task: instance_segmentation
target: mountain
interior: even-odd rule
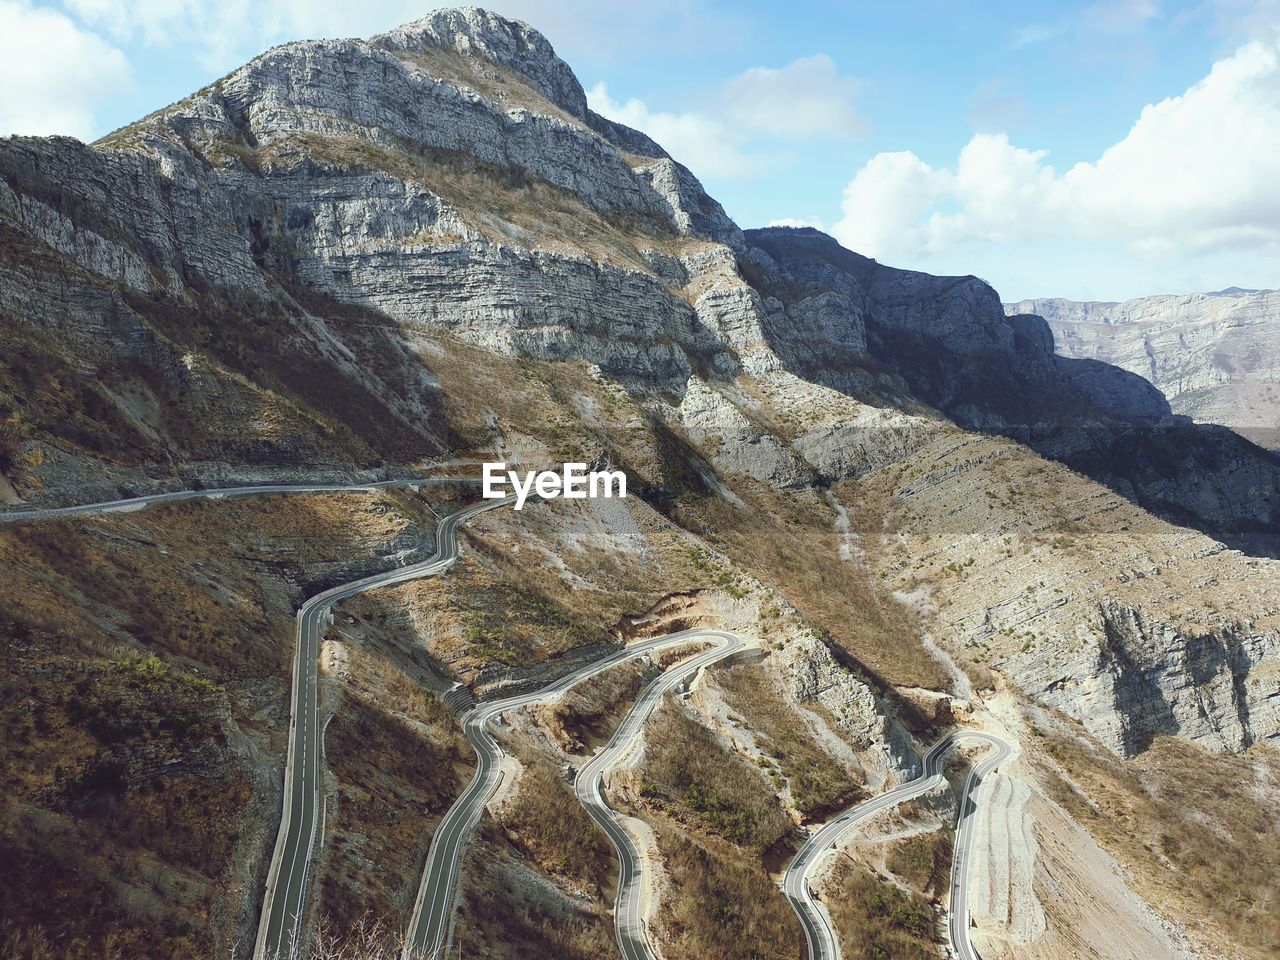
[[[1065,357],[1103,360],[1146,378],[1168,397],[1174,411],[1200,421],[1220,423],[1272,450],[1280,449],[1280,292],[1233,287],[1213,293],[1155,296],[1119,302],[1080,302],[1053,298],[1022,301],[1005,306],[1009,314],[1035,314],[1045,317],[1053,332],[1058,353]]]
[[[691,173],[649,138],[591,112],[575,75],[534,28],[478,9],[445,10],[376,38],[286,43],[185,99],[96,142],[17,137],[0,142],[0,500],[44,506],[256,481],[365,483],[502,461],[531,467],[582,459],[627,470],[628,499],[546,502],[477,519],[450,571],[342,602],[319,645],[323,821],[308,890],[305,935],[315,945],[404,927],[434,832],[476,764],[444,696],[489,698],[563,676],[634,638],[705,625],[762,638],[761,658],[717,668],[660,707],[629,767],[608,782],[610,802],[643,821],[663,877],[647,927],[666,957],[795,957],[804,935],[774,878],[812,823],[915,776],[924,747],[961,722],[1004,731],[1020,749],[995,783],[972,908],[983,957],[1268,955],[1280,930],[1269,906],[1280,891],[1273,818],[1280,719],[1280,568],[1275,560],[1280,460],[1226,429],[1181,418],[1148,380],[1098,359],[1057,357],[1044,319],[1006,313],[996,292],[975,277],[935,277],[880,265],[809,229],[739,230]],[[22,957],[244,956],[252,942],[281,809],[296,608],[325,587],[429,557],[457,491],[422,489],[215,499],[0,527],[5,802],[0,811],[4,953]],[[631,663],[504,719],[502,785],[465,856],[457,937],[462,955],[596,957],[611,953],[614,863],[563,775],[608,739],[659,663]],[[842,936],[891,956],[935,956],[950,867],[952,810],[947,789],[859,836],[815,882]]]
[[[1054,336],[1042,317],[1005,312],[992,288],[976,278],[941,278],[884,267],[845,249],[817,231],[777,228],[747,234],[764,253],[761,287],[783,301],[810,302],[815,295],[840,297],[865,334],[865,356],[901,376],[912,396],[940,410],[961,426],[1010,436],[1133,499],[1138,504],[1178,523],[1197,527],[1218,538],[1266,552],[1276,551],[1274,532],[1280,525],[1280,459],[1225,430],[1174,417],[1164,396],[1141,376],[1092,358],[1067,358],[1054,354]],[[831,350],[823,329],[805,325],[803,315],[790,317],[778,339],[792,343],[805,339],[826,365],[792,365],[805,377],[860,396],[847,377],[860,365]]]

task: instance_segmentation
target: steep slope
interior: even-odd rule
[[[17,137],[0,143],[0,496],[53,503],[240,477],[367,476],[416,470],[422,460],[606,460],[629,471],[631,501],[485,517],[449,576],[390,589],[345,606],[323,649],[324,706],[334,711],[325,788],[332,831],[322,842],[307,923],[351,927],[366,909],[393,930],[402,922],[436,815],[465,777],[468,757],[429,691],[455,679],[481,695],[550,678],[628,638],[694,623],[730,624],[766,639],[762,663],[713,673],[691,699],[666,705],[651,757],[609,788],[653,828],[655,855],[667,868],[654,917],[668,957],[742,954],[757,925],[780,957],[800,946],[769,872],[786,856],[789,826],[889,784],[911,766],[910,748],[964,713],[1017,720],[1033,703],[1124,770],[1168,734],[1272,764],[1264,745],[1280,734],[1276,563],[1242,555],[1140,508],[1238,540],[1276,532],[1276,460],[1234,436],[1185,424],[1145,380],[1098,361],[1056,358],[1042,321],[1004,316],[995,292],[974,278],[936,278],[880,267],[813,231],[740,231],[686,170],[646,137],[592,114],[571,71],[533,28],[477,10],[443,11],[374,39],[290,43],[95,145]],[[197,877],[168,844],[184,823],[151,816],[152,842],[110,849],[77,890],[87,909],[43,917],[40,898],[3,887],[9,952],[35,957],[34,936],[95,956],[114,935],[159,954],[203,929],[217,947],[247,944],[276,817],[290,611],[326,571],[278,571],[260,598],[261,556],[240,541],[298,516],[283,510],[204,518],[193,503],[171,524],[148,512],[70,526],[109,560],[125,602],[112,600],[90,566],[59,555],[60,539],[7,532],[0,541],[21,569],[0,601],[15,692],[51,674],[45,652],[81,629],[54,668],[93,676],[144,652],[181,676],[213,670],[214,700],[242,681],[253,690],[205,725],[153,748],[226,785],[252,766],[253,799],[228,788],[227,821],[242,824],[233,879],[225,858]],[[562,829],[573,808],[555,772],[583,755],[556,721],[539,717],[504,734],[517,763],[466,872],[460,937],[468,952],[597,956],[607,932],[610,872],[598,849],[574,849]],[[10,825],[42,818],[78,838],[96,835],[103,808],[131,818],[157,809],[143,775],[107,783],[25,783]],[[110,866],[126,859],[192,894],[165,902],[164,940],[147,939],[158,906],[114,885]],[[1267,903],[1227,907],[1204,894],[1190,923],[1224,920],[1222,951],[1261,956],[1245,928]],[[156,593],[130,579],[146,550],[175,557],[175,580]],[[163,613],[187,577],[201,617],[197,644]],[[375,531],[343,546],[391,562],[405,528]],[[1120,803],[1077,821],[1106,839],[1125,824]],[[606,724],[635,694],[625,683],[583,725]],[[1205,879],[1230,870],[1229,856],[1196,843]],[[354,518],[331,512],[311,535],[325,543]],[[750,804],[716,789],[723,778],[751,784]],[[689,744],[705,746],[704,767],[680,767]],[[37,721],[21,706],[10,725],[25,738]],[[1177,804],[1165,796],[1146,807],[1153,823]],[[56,842],[49,826],[24,856]],[[1278,879],[1261,863],[1260,889]]]
[[[736,284],[732,247],[741,236],[689,174],[644,137],[587,114],[581,88],[543,40],[528,41],[526,28],[475,10],[447,11],[376,40],[289,44],[264,55],[211,87],[88,148],[67,140],[11,139],[0,146],[5,329],[20,362],[6,369],[10,447],[35,434],[40,446],[30,475],[55,480],[85,457],[120,461],[123,475],[217,473],[221,465],[327,466],[413,460],[472,442],[452,431],[428,366],[413,354],[412,331],[426,326],[505,353],[590,360],[606,373],[677,392],[695,364],[729,373],[739,363],[691,301],[684,288]],[[76,367],[97,374],[74,398],[61,396]]]
[[[940,278],[886,267],[839,247],[832,239],[812,229],[774,228],[747,233],[756,284],[780,303],[768,335],[801,375],[861,397],[868,397],[863,382],[870,361],[899,376],[912,396],[944,412],[961,426],[1009,436],[1103,483],[1147,509],[1247,549],[1275,555],[1280,549],[1280,456],[1257,447],[1228,430],[1173,416],[1165,397],[1141,376],[1095,360],[1055,356],[1053,335],[1044,319],[1031,315],[1006,316],[994,290],[977,278]],[[849,348],[861,339],[866,342],[865,359],[849,358]]]
[[[1066,357],[1098,359],[1146,377],[1168,397],[1175,411],[1205,422],[1220,423],[1273,450],[1280,448],[1280,292],[1231,289],[1219,292],[1146,297],[1120,302],[1080,302],[1056,298],[1034,299],[1004,305],[1009,314],[1034,314],[1044,317],[1054,333],[1057,352]]]

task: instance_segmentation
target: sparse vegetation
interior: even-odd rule
[[[8,667],[0,683],[0,767],[3,771],[5,802],[0,807],[0,856],[9,868],[0,890],[4,920],[0,928],[0,955],[15,960],[88,960],[213,955],[217,941],[205,892],[225,879],[244,826],[240,817],[250,797],[250,773],[228,752],[218,717],[228,709],[227,692],[210,681],[150,657],[111,661],[77,656],[77,639],[50,633],[0,612],[0,650]]]
[[[537,760],[525,764],[516,795],[506,809],[502,823],[509,839],[542,871],[565,878],[585,889],[606,890],[611,887],[616,866],[608,842],[585,811],[562,776],[548,762]]]
[[[952,846],[952,833],[949,827],[941,830],[926,832],[893,842],[886,863],[889,870],[914,889],[923,893],[945,891],[951,866]]]
[[[1258,746],[1240,756],[1211,754],[1193,743],[1174,737],[1157,737],[1146,752],[1133,761],[1123,761],[1075,730],[1065,735],[1047,733],[1037,740],[1071,780],[1066,782],[1050,767],[1046,770],[1056,800],[1112,854],[1126,866],[1133,886],[1150,902],[1173,914],[1203,916],[1221,929],[1218,943],[1229,939],[1248,957],[1271,958],[1280,939],[1280,918],[1273,906],[1280,901],[1280,835],[1275,820],[1276,777],[1280,769],[1280,756],[1273,748]]]
[[[603,903],[549,896],[543,881],[532,870],[504,855],[492,856],[495,840],[482,828],[482,843],[474,845],[463,872],[466,878],[454,941],[463,957],[490,957],[496,960],[544,960],[551,957],[564,960],[598,960],[617,951],[611,919]]]
[[[339,786],[336,808],[330,813],[327,829],[333,837],[331,854],[325,866],[317,869],[321,909],[334,931],[354,930],[366,914],[395,927],[404,921],[399,909],[416,880],[435,824],[459,792],[463,782],[454,766],[453,723],[446,715],[427,728],[403,721],[351,690],[333,718],[326,735],[326,757]],[[367,868],[370,861],[378,864],[376,871]]]
[[[747,664],[719,672],[718,681],[725,693],[729,704],[744,717],[762,744],[776,761],[782,775],[789,783],[796,808],[808,819],[821,819],[825,814],[849,806],[863,796],[859,784],[841,762],[827,753],[816,741],[802,718],[782,700],[760,664]]]
[[[246,499],[157,506],[138,513],[10,527],[0,530],[0,643],[7,669],[0,675],[0,757],[6,800],[0,807],[0,857],[14,868],[0,884],[0,955],[26,959],[221,957],[251,918],[266,866],[258,845],[273,807],[252,788],[262,782],[245,760],[245,742],[255,743],[258,756],[284,755],[270,738],[279,727],[293,637],[293,601],[304,584],[350,562],[429,514],[411,498],[388,494]],[[434,722],[428,708],[390,690],[387,702],[409,712],[417,724]],[[407,766],[426,784],[447,783],[440,770],[412,766],[423,754],[410,739]],[[427,836],[417,807],[396,822],[417,839]],[[370,735],[351,751],[357,757],[379,738]],[[344,727],[335,721],[329,736],[343,737]],[[431,699],[451,730],[453,720]]]
[[[888,960],[937,960],[938,930],[931,905],[925,897],[905,890],[876,876],[870,869],[860,864],[842,859],[837,861],[825,886],[823,896],[842,944],[857,944],[858,956]]]
[[[657,831],[658,844],[670,886],[660,905],[659,921],[674,944],[669,955],[707,960],[795,960],[803,945],[803,933],[793,911],[761,864],[744,859],[713,841],[703,843],[665,827]]]
[[[641,796],[658,811],[679,821],[758,853],[768,849],[792,828],[765,779],[754,768],[725,748],[711,733],[684,712],[677,703],[669,699],[654,716],[646,733],[644,760],[635,772]]]
[[[636,660],[629,660],[576,684],[559,702],[537,710],[537,716],[565,750],[580,753],[588,742],[603,743],[621,721],[629,705],[639,693],[646,679],[646,672]]]
[[[844,656],[882,684],[948,689],[951,679],[942,666],[921,647],[916,619],[907,609],[892,600],[872,574],[874,564],[855,564],[839,558],[831,508],[812,490],[781,492],[735,484],[735,490],[748,504],[744,510],[716,497],[684,498],[672,514],[677,521],[702,535],[760,579],[778,588],[810,622],[827,633]],[[850,512],[871,552],[880,536],[879,513],[868,505]]]

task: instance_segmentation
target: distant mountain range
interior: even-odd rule
[[[370,39],[291,42],[90,146],[64,138],[0,138],[0,512],[0,595],[0,863],[0,959],[255,960],[297,931],[296,960],[401,956],[380,934],[454,926],[446,956],[588,960],[625,956],[732,957],[795,960],[809,939],[784,889],[823,899],[846,956],[935,957],[973,933],[986,960],[1132,956],[1276,958],[1280,872],[1274,823],[1280,716],[1280,456],[1242,439],[1231,392],[1275,388],[1277,294],[1238,293],[1112,305],[1033,301],[1011,310],[976,276],[940,277],[877,264],[811,227],[742,230],[658,142],[591,111],[579,80],[533,27],[470,8],[444,11]],[[937,781],[909,807],[860,830],[814,873],[776,882],[805,834],[932,771],[931,745],[963,726],[1007,734],[1020,753],[983,782],[982,803]],[[628,497],[493,510],[458,528],[471,488],[427,481],[475,476],[494,459],[525,468],[586,461],[626,471]],[[604,802],[642,828],[633,875],[595,819]],[[712,668],[703,656],[695,626],[759,640],[759,650]],[[176,491],[210,495],[66,514],[49,509]],[[669,667],[698,667],[682,696],[648,684]],[[616,905],[633,878],[649,905],[642,921]],[[1274,427],[1274,399],[1250,420]],[[478,731],[502,754],[473,750]]]
[[[1044,318],[1053,330],[1056,352],[1064,357],[1102,360],[1147,378],[1166,395],[1174,412],[1228,426],[1270,450],[1280,449],[1280,291],[1246,289],[1234,286],[1211,293],[1162,295],[1117,302],[1082,302],[1056,298],[1026,300],[1004,305],[1007,315],[1035,314]]]

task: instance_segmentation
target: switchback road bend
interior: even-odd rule
[[[658,699],[640,699],[605,751],[617,752],[630,745],[663,693],[688,675],[741,647],[742,639],[722,631],[694,629],[636,643],[574,672],[534,692],[474,706],[461,717],[463,729],[477,754],[477,769],[472,781],[443,817],[432,839],[409,929],[404,958],[444,959],[452,929],[458,872],[462,851],[500,780],[501,748],[488,727],[499,715],[548,698],[566,690],[581,681],[619,663],[676,644],[706,640],[717,645],[691,661],[675,665],[646,690]],[[624,857],[623,870],[639,873],[633,847],[628,847],[630,860]],[[613,761],[607,756],[604,764],[595,768],[599,774]],[[613,829],[605,828],[611,840],[618,841],[611,818]],[[588,807],[594,817],[599,809]]]
[[[512,504],[512,499],[483,501],[444,517],[437,528],[437,551],[431,559],[332,588],[306,601],[298,611],[292,686],[290,735],[285,770],[283,814],[269,870],[254,959],[294,957],[301,941],[309,867],[319,819],[320,732],[317,711],[318,659],[319,645],[333,605],[358,593],[440,573],[457,559],[457,526],[480,512]]]
[[[642,732],[654,711],[669,691],[686,684],[703,669],[727,658],[746,647],[744,641],[735,634],[719,631],[704,631],[695,635],[695,639],[711,640],[715,646],[684,663],[676,664],[649,684],[608,743],[579,772],[575,781],[575,791],[579,800],[609,839],[619,859],[619,875],[614,914],[616,940],[624,960],[654,960],[656,954],[649,945],[644,919],[644,859],[621,818],[608,804],[603,795],[603,780],[609,770],[625,761],[639,745]]]
[[[977,739],[993,747],[969,773],[960,798],[957,837],[953,858],[948,929],[956,954],[963,960],[978,960],[969,938],[967,886],[978,791],[984,778],[1012,754],[1012,745],[994,735],[975,730],[958,730],[940,739],[923,757],[923,772],[918,778],[851,808],[819,828],[802,846],[789,865],[783,881],[783,890],[800,920],[805,933],[810,960],[841,960],[842,952],[828,913],[809,888],[809,878],[824,855],[834,848],[842,835],[881,811],[916,797],[945,782],[943,775],[945,755],[961,739]]]

